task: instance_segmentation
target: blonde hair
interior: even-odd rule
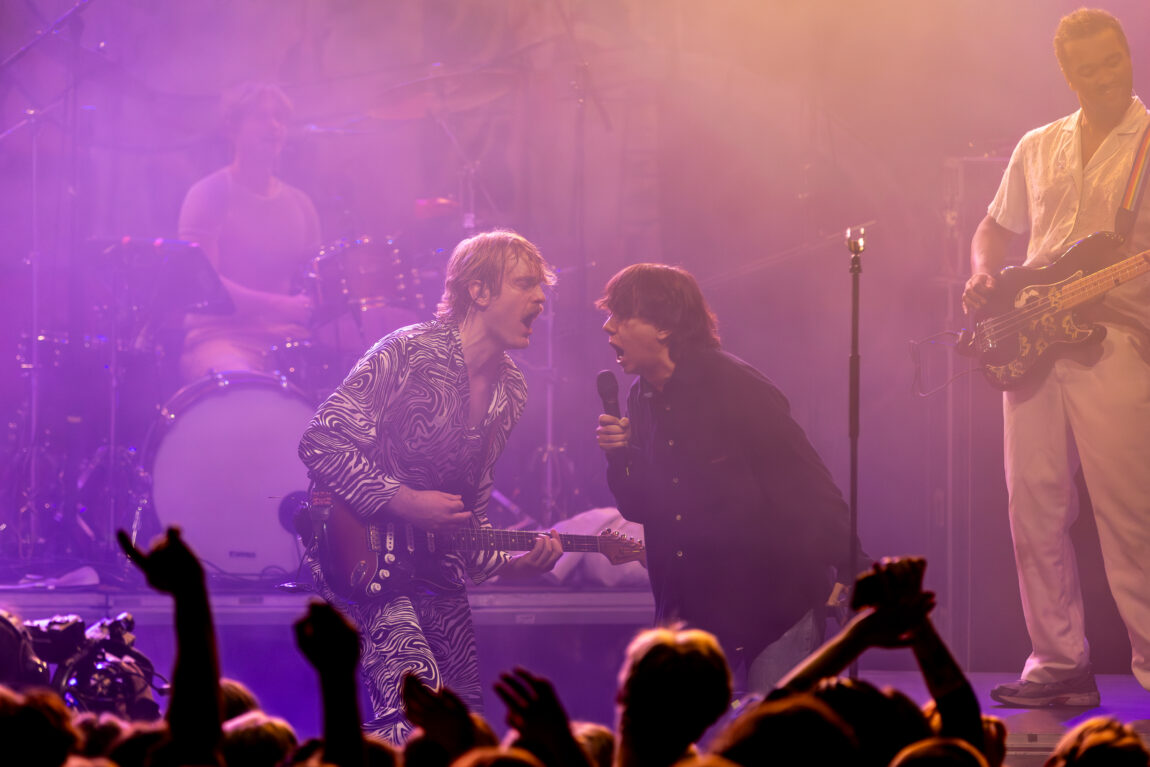
[[[532,267],[536,275],[545,286],[555,285],[556,277],[554,270],[544,259],[535,245],[514,231],[500,229],[477,234],[460,242],[455,248],[448,263],[444,291],[435,313],[438,318],[452,318],[461,322],[470,314],[474,304],[469,289],[470,284],[477,281],[494,296],[500,293],[506,271],[523,259]]]

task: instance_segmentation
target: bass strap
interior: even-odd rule
[[[1133,230],[1142,196],[1145,190],[1146,183],[1150,168],[1150,123],[1148,123],[1135,154],[1129,178],[1118,210],[1116,214],[1115,230],[1125,241]]]

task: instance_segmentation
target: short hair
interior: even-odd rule
[[[295,109],[291,100],[279,86],[272,83],[255,81],[242,83],[226,91],[221,100],[221,119],[224,130],[229,138],[233,138],[243,119],[266,97],[270,97],[275,101],[285,121]]]
[[[463,323],[475,306],[468,289],[471,283],[477,281],[495,296],[499,295],[507,270],[523,259],[532,267],[535,274],[544,285],[553,286],[557,280],[552,267],[545,261],[537,247],[524,237],[511,230],[499,229],[477,234],[462,241],[455,247],[447,265],[444,291],[437,308],[436,317],[451,318]]]
[[[707,304],[695,278],[682,267],[651,263],[642,263],[628,266],[613,276],[605,287],[604,294],[596,303],[597,308],[607,311],[621,319],[636,317],[648,321],[660,329],[668,331],[668,350],[672,360],[679,360],[684,352],[701,349],[718,349],[720,345],[716,317]]]
[[[629,643],[619,677],[617,703],[621,706],[620,733],[626,730],[645,738],[657,735],[663,745],[676,749],[693,743],[726,711],[732,692],[730,670],[718,640],[713,634],[702,630],[666,627],[643,630]]]
[[[1067,42],[1091,37],[1108,29],[1113,29],[1127,54],[1130,53],[1129,45],[1120,22],[1113,14],[1101,9],[1081,8],[1061,18],[1054,35],[1053,44],[1059,65],[1064,74],[1068,74],[1065,46]]]
[[[591,767],[612,767],[615,748],[615,736],[612,730],[604,725],[589,721],[577,720],[570,723],[570,730],[590,762]]]
[[[970,744],[963,740],[951,737],[930,737],[911,744],[902,749],[890,763],[890,767],[912,767],[916,765],[935,767],[941,766],[966,767],[989,767],[985,757]]]
[[[294,752],[299,743],[295,731],[285,719],[269,716],[261,711],[250,711],[226,722],[223,726],[223,738],[221,749],[226,764],[247,765],[251,767],[274,767]]]
[[[1046,767],[1086,767],[1096,765],[1113,765],[1117,767],[1144,767],[1150,763],[1150,752],[1136,731],[1131,727],[1111,717],[1092,717],[1065,733],[1047,760]]]
[[[519,748],[512,748],[505,750],[491,746],[472,748],[452,763],[454,767],[544,767],[544,763],[536,756],[530,752]]]
[[[711,744],[711,751],[741,765],[810,763],[815,764],[850,764],[858,762],[858,744],[852,729],[824,703],[807,694],[794,694],[777,700],[765,701],[750,708],[723,729]]]
[[[252,691],[240,681],[226,677],[220,679],[220,689],[222,709],[221,714],[222,721],[227,721],[249,712],[259,710],[260,706],[258,699]]]

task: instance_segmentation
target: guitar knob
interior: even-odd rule
[[[385,569],[381,569],[379,572],[379,577],[382,579],[387,579],[391,576],[389,570]]]
[[[396,559],[393,553],[387,553],[384,557],[384,561],[388,564],[394,564]]]
[[[373,594],[379,594],[382,590],[382,586],[378,583],[374,582],[369,585],[368,590]]]

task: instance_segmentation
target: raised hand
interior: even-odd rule
[[[304,656],[320,675],[331,674],[353,675],[359,660],[360,648],[358,632],[337,609],[324,602],[311,602],[305,615],[295,622],[294,628],[297,645]]]
[[[571,737],[568,716],[553,687],[549,680],[534,675],[523,667],[517,667],[511,672],[501,674],[493,689],[507,707],[507,725],[519,732],[523,740],[549,745]]]
[[[476,727],[466,706],[458,696],[447,687],[434,691],[415,675],[408,674],[404,676],[402,689],[405,712],[410,721],[424,730],[425,736],[442,746],[448,753],[449,757],[454,758],[476,745]]]
[[[155,539],[149,553],[144,553],[134,545],[126,532],[122,530],[117,531],[117,539],[126,556],[143,572],[149,585],[162,592],[177,595],[205,590],[205,580],[203,568],[191,550],[183,541],[178,528],[170,526],[163,537]]]

